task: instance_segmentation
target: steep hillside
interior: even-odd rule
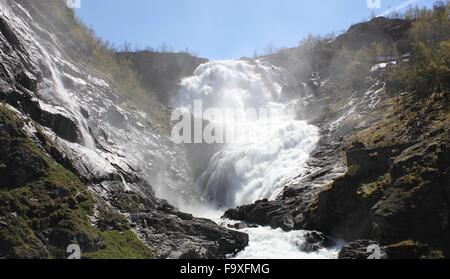
[[[161,102],[165,104],[170,104],[178,93],[180,81],[184,78],[192,75],[197,67],[201,64],[205,63],[209,60],[195,57],[187,53],[165,53],[145,51],[140,51],[136,52],[124,52],[116,54],[120,60],[125,62],[137,73],[140,82],[148,92],[155,92]]]
[[[0,136],[1,145],[0,174],[0,258],[66,258],[66,247],[78,243],[84,258],[177,258],[182,257],[221,258],[243,249],[248,244],[248,236],[242,233],[227,230],[208,220],[200,219],[181,212],[166,201],[155,197],[167,197],[175,206],[197,196],[190,194],[196,190],[183,148],[174,145],[168,137],[170,129],[170,109],[159,102],[154,92],[146,91],[133,71],[78,21],[62,0],[19,1],[1,0],[0,5]],[[186,200],[176,199],[180,191],[184,191]]]
[[[291,75],[291,84],[285,89],[289,96],[301,99],[299,117],[307,119],[321,128],[322,138],[320,145],[312,155],[309,165],[318,167],[316,171],[287,185],[283,194],[275,201],[264,201],[230,210],[224,215],[229,218],[289,230],[303,229],[318,230],[336,238],[352,242],[340,253],[343,258],[367,258],[365,248],[374,242],[383,246],[390,258],[448,257],[450,252],[449,225],[449,140],[450,130],[449,65],[447,45],[450,39],[448,14],[449,6],[444,4],[431,10],[413,10],[408,13],[416,13],[412,19],[394,19],[378,18],[352,27],[345,33],[334,39],[318,40],[314,44],[286,50],[266,58],[275,64],[288,68]]]

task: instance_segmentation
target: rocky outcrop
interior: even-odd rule
[[[401,144],[390,146],[385,146],[377,148],[365,148],[363,144],[360,148],[353,148],[346,152],[346,157],[347,165],[350,169],[351,167],[358,168],[358,175],[365,176],[373,176],[379,174],[385,173],[389,168],[392,162],[390,160],[401,154],[404,150],[418,143],[416,142],[409,143]],[[353,147],[357,146],[358,144],[354,142]]]
[[[401,49],[402,52],[408,52],[409,50],[408,45],[410,44],[403,42],[408,39],[408,31],[412,26],[412,21],[401,19],[390,19],[383,17],[377,17],[372,20],[351,26],[347,31],[336,39],[334,43],[338,48],[347,48],[353,50],[359,50],[365,47],[367,47],[374,43],[381,45],[388,45],[393,41],[402,43],[402,46],[406,47],[406,49]]]
[[[118,184],[114,186],[110,184],[114,189],[110,189],[108,199],[113,207],[119,210],[121,213],[128,214],[131,224],[145,244],[149,246],[155,253],[158,258],[183,258],[190,257],[198,259],[213,258],[224,258],[228,255],[232,255],[244,249],[248,244],[248,235],[237,231],[225,229],[214,222],[210,220],[196,218],[190,214],[183,213],[178,210],[165,201],[154,198],[151,198],[151,193],[140,192],[140,193],[124,191],[122,185]],[[140,189],[146,189],[141,186]]]
[[[232,255],[244,249],[248,244],[248,235],[235,231],[222,228],[212,221],[204,219],[197,219],[190,215],[177,212],[163,212],[153,211],[149,213],[133,214],[131,217],[132,222],[139,225],[138,232],[147,245],[158,248],[158,257],[163,258],[182,258],[213,259],[224,258],[228,255]],[[201,235],[201,238],[195,237]]]
[[[337,237],[350,241],[363,238],[375,239],[384,245],[389,245],[408,240],[417,241],[442,254],[449,253],[449,208],[448,189],[449,181],[447,175],[449,148],[449,131],[445,130],[437,136],[425,139],[421,142],[413,145],[396,156],[392,155],[387,173],[382,172],[368,174],[362,166],[356,164],[352,166],[346,175],[338,179],[326,190],[319,195],[316,205],[311,210],[308,227],[314,228]],[[375,163],[374,169],[383,170]],[[401,252],[392,252],[398,256]],[[364,161],[366,165],[371,163]]]

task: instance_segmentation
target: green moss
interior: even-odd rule
[[[30,228],[26,219],[19,217],[13,216],[13,212],[8,215],[10,216],[3,216],[0,226],[0,255],[5,251],[10,251],[14,258],[26,258],[30,259],[48,257],[49,255],[43,243],[36,236],[31,228]]]
[[[130,224],[126,217],[118,212],[111,209],[107,204],[102,204],[97,207],[99,217],[96,226],[102,231],[114,230],[119,231],[125,231],[130,229]]]
[[[372,182],[364,183],[360,186],[357,192],[358,196],[359,196],[365,199],[370,199],[378,195],[378,194],[382,194],[382,192],[386,186],[387,185],[388,185],[390,175],[388,174],[387,174],[380,177],[376,180]]]
[[[133,231],[129,230],[124,232],[114,231],[102,232],[101,237],[104,243],[105,248],[101,250],[94,253],[88,254],[83,255],[84,258],[97,259],[150,259],[154,258],[154,254],[139,240]]]
[[[47,149],[48,139],[42,135],[37,137],[45,139],[38,144],[31,140],[22,129],[24,123],[11,111],[0,103],[0,170],[1,174],[0,181],[0,258],[66,258],[66,247],[71,244],[79,244],[84,253],[94,253],[100,250],[97,256],[105,258],[109,257],[118,258],[123,251],[123,257],[147,258],[151,255],[148,251],[133,233],[129,231],[129,224],[126,218],[106,206],[97,204],[100,215],[99,226],[100,230],[92,225],[89,216],[93,216],[95,203],[93,196],[75,174],[56,162],[39,148]],[[112,229],[117,230],[112,232],[106,231]],[[126,233],[119,233],[120,229]]]

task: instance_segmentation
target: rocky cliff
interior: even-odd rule
[[[195,191],[192,176],[186,162],[186,156],[182,148],[175,148],[168,137],[170,109],[157,100],[156,93],[143,88],[132,70],[109,50],[80,23],[62,1],[0,1],[0,155],[0,258],[65,258],[68,245],[79,244],[84,258],[175,258],[186,257],[221,258],[243,249],[248,243],[247,235],[225,229],[208,220],[200,219],[180,212],[166,201],[156,198],[155,192],[161,197],[173,197],[172,191],[185,191],[188,200],[190,191]],[[184,201],[172,200],[172,204]]]
[[[335,238],[351,242],[341,253],[341,258],[367,258],[366,251],[369,245],[375,243],[381,246],[390,258],[418,258],[423,257],[440,258],[449,256],[449,191],[448,160],[450,112],[448,89],[434,91],[427,94],[400,87],[393,89],[389,86],[389,76],[399,69],[413,68],[414,45],[410,34],[418,28],[413,20],[378,18],[356,25],[336,38],[319,39],[315,44],[284,50],[266,58],[273,63],[288,68],[291,75],[291,85],[286,89],[290,96],[299,96],[302,100],[299,117],[307,119],[322,129],[322,139],[308,164],[317,168],[304,178],[292,181],[275,201],[266,200],[227,211],[224,217],[287,230],[309,229],[321,231]],[[380,53],[373,50],[378,47],[384,50]],[[444,19],[442,25],[448,25],[448,18]],[[440,40],[449,39],[447,33]],[[444,67],[446,60],[440,60]]]

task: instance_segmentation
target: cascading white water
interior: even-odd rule
[[[48,67],[49,67],[53,81],[55,86],[55,90],[58,95],[59,101],[63,102],[63,106],[71,113],[72,117],[74,117],[82,137],[83,145],[87,148],[94,150],[96,148],[94,139],[89,130],[88,124],[86,120],[81,113],[79,107],[77,103],[73,101],[73,97],[66,89],[62,81],[61,77],[53,59],[44,47],[37,41],[36,44],[44,56]]]
[[[224,111],[232,108],[239,117],[232,119],[222,119],[224,126],[236,125],[240,127],[233,142],[225,144],[221,151],[214,155],[207,169],[197,182],[206,200],[219,209],[225,209],[239,205],[251,203],[261,199],[275,199],[291,177],[302,173],[304,164],[315,147],[319,139],[319,133],[317,128],[295,118],[295,111],[291,110],[290,102],[284,99],[282,93],[282,84],[284,77],[283,69],[273,66],[262,60],[258,60],[254,62],[244,61],[219,61],[206,63],[198,67],[193,76],[182,80],[179,104],[194,113],[193,102],[201,99],[204,110],[213,108]],[[257,110],[266,109],[279,112],[268,117],[256,119],[242,119],[250,108]]]
[[[177,105],[199,117],[198,113],[193,105],[194,101],[201,101],[204,110],[214,108],[220,110],[234,109],[235,114],[242,117],[249,108],[275,110],[279,113],[264,118],[254,119],[236,119],[222,118],[218,126],[240,126],[239,133],[232,142],[225,143],[222,149],[212,157],[208,167],[196,183],[213,209],[218,210],[219,214],[225,209],[254,202],[261,199],[275,199],[289,180],[305,172],[305,164],[320,138],[318,128],[303,121],[296,120],[292,104],[283,98],[282,87],[284,71],[261,60],[253,61],[219,61],[206,63],[198,67],[193,76],[183,80],[181,84],[180,98]],[[262,227],[242,229],[250,236],[249,246],[235,258],[336,258],[338,249],[322,249],[314,253],[302,252],[302,246],[305,241],[304,231],[288,232]],[[218,223],[227,226],[232,221],[215,219]],[[219,120],[206,118],[210,121],[216,122]]]
[[[39,36],[35,33],[28,23],[23,21],[20,17],[15,16],[11,11],[5,1],[0,1],[1,10],[2,16],[6,16],[8,18],[14,18],[15,27],[17,32],[21,32],[24,38],[28,41],[30,49],[28,50],[32,53],[38,51],[43,58],[45,64],[48,68],[51,74],[51,78],[54,86],[54,92],[57,95],[52,97],[60,102],[58,105],[64,108],[76,122],[77,125],[82,138],[82,144],[87,148],[93,150],[95,149],[95,141],[89,130],[88,123],[81,113],[80,108],[73,95],[68,92],[64,85],[59,71],[56,65],[54,56],[50,55],[52,53],[58,57],[61,56],[58,50],[54,46],[50,46],[50,44],[46,47],[38,41]],[[18,4],[16,5],[24,11],[25,11],[26,15],[31,16]]]
[[[45,58],[45,62],[51,73],[52,80],[54,84],[58,99],[62,102],[62,106],[67,110],[68,110],[72,117],[74,117],[82,137],[83,145],[88,148],[94,150],[95,148],[95,141],[89,130],[88,124],[86,120],[81,113],[78,104],[73,100],[73,96],[68,92],[63,83],[61,78],[60,73],[56,66],[53,58],[44,46],[37,41],[35,41],[35,44]],[[53,51],[57,53],[56,49]]]

